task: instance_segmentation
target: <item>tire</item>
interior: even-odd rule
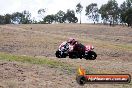
[[[89,60],[95,60],[97,56],[97,54],[93,51],[89,51],[88,54],[89,56]]]
[[[57,50],[55,54],[57,58],[66,58],[67,55],[64,53],[61,55],[61,51]]]
[[[85,56],[85,59],[88,60],[95,60],[97,56],[97,54],[93,51],[89,51],[87,56]]]
[[[85,84],[87,80],[86,79],[84,76],[77,76],[76,80],[78,84],[83,85]]]
[[[61,58],[66,58],[67,54],[63,53]]]
[[[61,53],[58,49],[55,54],[57,58],[61,58]]]

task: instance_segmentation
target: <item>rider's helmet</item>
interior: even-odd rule
[[[73,44],[76,42],[75,38],[69,38],[67,41],[68,43]]]
[[[74,38],[70,38],[66,41],[69,43],[70,43],[75,40]]]

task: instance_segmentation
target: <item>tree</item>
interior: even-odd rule
[[[11,15],[10,14],[6,14],[4,17],[4,21],[5,19],[4,23],[6,24],[10,24],[11,22]]]
[[[124,23],[125,21],[128,25],[129,26],[127,27],[132,26],[132,8],[130,9],[128,9],[125,13],[125,20]]]
[[[116,22],[118,23],[119,15],[119,10],[118,3],[114,0],[109,0],[107,3],[107,4],[102,5],[99,11],[103,20],[104,18],[105,20],[111,22],[109,23],[114,25],[115,21]]]
[[[0,24],[4,24],[5,22],[4,16],[0,15]]]
[[[78,14],[79,12],[80,16],[80,25],[81,23],[81,14],[83,7],[79,2],[76,6],[76,13]]]
[[[45,14],[46,10],[47,9],[39,9],[38,12],[38,14],[40,14],[42,19],[44,19]]]
[[[28,11],[25,10],[21,13],[23,14],[21,22],[23,24],[27,24],[31,23],[31,13]]]
[[[35,18],[36,17],[33,17],[32,22],[32,24],[37,24],[38,23]]]
[[[94,22],[94,23],[99,21],[99,17],[98,8],[96,3],[91,3],[91,4],[87,6],[85,12],[86,10],[86,14],[84,15],[88,16],[88,18],[93,20]]]
[[[64,17],[64,20],[68,21],[70,23],[77,23],[78,21],[77,17],[75,17],[75,13],[74,10],[72,10],[68,9],[67,12]]]
[[[127,26],[132,26],[132,0],[127,0],[123,2],[120,6],[120,15],[121,23],[127,23],[129,25]]]
[[[119,12],[118,3],[114,0],[109,0],[107,4],[107,6],[108,10],[107,8],[108,16],[110,21],[110,23],[111,21],[114,26],[115,21],[116,23],[119,17]]]
[[[47,24],[51,24],[54,20],[54,18],[55,20],[54,15],[47,15],[43,20],[43,22]]]
[[[23,24],[27,24],[31,23],[31,13],[28,13],[30,12],[25,10],[21,13],[22,12],[16,12],[12,14],[11,18],[13,22],[14,23]]]
[[[129,8],[131,8],[132,6],[132,0],[126,0],[127,6]]]
[[[5,14],[7,15],[2,16],[4,15],[0,15],[0,24],[10,24],[11,22],[11,15],[9,14]]]
[[[65,22],[64,18],[65,14],[66,13],[60,10],[59,13],[58,11],[56,15],[55,13],[55,21],[60,23],[64,23]]]
[[[22,23],[22,20],[24,16],[23,14],[19,12],[16,12],[12,14],[12,19],[13,23],[18,23],[18,24]]]
[[[101,17],[104,23],[107,23],[108,19],[107,6],[107,4],[104,4],[104,6],[103,4],[99,10],[100,15],[101,13]]]

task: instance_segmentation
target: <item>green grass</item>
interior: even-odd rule
[[[37,58],[29,56],[21,56],[9,54],[4,53],[0,53],[0,60],[13,61],[25,63],[33,64],[42,65],[46,65],[52,68],[59,68],[66,71],[66,72],[71,73],[72,73],[75,68],[73,67],[75,66],[70,65],[70,64],[58,61],[56,61],[52,59],[46,58],[48,57],[41,58]]]

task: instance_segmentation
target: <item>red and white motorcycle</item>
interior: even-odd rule
[[[87,45],[85,46],[80,43],[79,44],[75,44],[72,51],[70,51],[70,47],[69,44],[66,44],[61,47],[59,47],[59,48],[56,52],[56,54],[55,52],[56,57],[61,58],[67,58],[65,57],[69,56],[69,58],[78,58],[82,59],[83,58],[87,60],[95,60],[97,56],[97,54],[93,51],[94,49],[95,48],[91,45]]]

